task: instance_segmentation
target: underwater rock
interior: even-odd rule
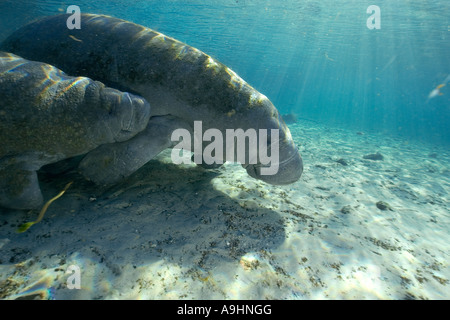
[[[338,160],[335,162],[339,163],[344,166],[348,166],[349,165],[347,161],[344,159],[342,158]]]
[[[374,154],[370,154],[363,156],[363,159],[365,159],[377,161],[383,160],[385,158],[378,152]]]
[[[286,114],[282,115],[282,117],[285,123],[288,124],[293,124],[298,122],[297,118],[294,114],[290,113],[291,114]]]
[[[345,205],[347,206],[342,207],[340,211],[340,212],[344,214],[348,214],[351,213],[352,209],[350,205]]]
[[[376,204],[377,208],[384,211],[388,210],[393,211],[392,207],[387,203],[382,201],[378,201]]]
[[[253,270],[257,269],[260,265],[260,262],[254,257],[247,257],[245,256],[241,258],[240,263],[240,264],[244,270],[248,271],[249,270]]]

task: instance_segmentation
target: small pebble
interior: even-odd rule
[[[348,214],[351,213],[352,209],[350,205],[345,205],[347,206],[342,207],[340,211],[340,212],[344,214]]]
[[[378,201],[376,204],[377,208],[384,211],[388,210],[393,211],[393,210],[389,204],[385,202],[381,201]]]
[[[340,158],[342,159],[337,160],[336,162],[337,162],[344,166],[348,166],[348,162],[344,159]]]
[[[384,158],[381,154],[377,152],[378,153],[373,154],[369,154],[362,157],[365,159],[378,161],[379,160],[383,160]]]

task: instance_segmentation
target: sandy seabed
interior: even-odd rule
[[[329,128],[310,122],[301,122],[290,126],[293,137],[300,147],[305,167],[301,180],[289,186],[272,186],[249,177],[240,165],[227,163],[219,169],[205,170],[194,165],[173,165],[167,150],[119,185],[106,189],[99,188],[82,178],[74,170],[54,178],[46,173],[40,175],[44,198],[51,199],[70,181],[75,181],[67,192],[50,206],[43,221],[21,234],[15,232],[19,224],[37,219],[37,212],[0,209],[0,299],[450,299],[450,214],[449,210],[450,178],[450,156],[448,147],[430,145],[372,133],[359,133],[345,129]],[[68,289],[68,282],[72,280],[71,266],[79,267],[81,289]],[[365,155],[378,152],[383,156],[383,160],[363,159]]]

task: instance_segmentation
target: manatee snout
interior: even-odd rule
[[[117,132],[115,139],[116,142],[120,142],[125,141],[131,138],[139,132],[145,129],[150,117],[150,104],[142,97],[125,92],[121,92],[111,88],[106,87],[103,91],[105,107],[111,119],[115,119],[114,127],[114,131]]]
[[[303,161],[296,147],[292,144],[285,148],[280,150],[279,162],[274,161],[267,164],[251,164],[246,167],[247,173],[252,177],[273,185],[285,185],[293,183],[300,179],[303,171]]]
[[[264,143],[258,145],[258,155],[256,163],[250,162],[245,168],[248,174],[252,177],[273,185],[285,185],[293,183],[300,179],[303,171],[303,162],[297,146],[294,142],[289,129],[284,122],[279,114],[268,99],[266,101],[267,109],[272,111],[269,116],[260,117],[266,119],[265,128],[271,128],[267,130],[267,143],[264,149],[260,149]],[[259,136],[262,140],[264,137]]]

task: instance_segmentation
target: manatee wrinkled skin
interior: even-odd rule
[[[51,65],[40,62],[29,61],[10,53],[0,52],[0,205],[11,208],[24,209],[39,207],[43,201],[37,177],[36,171],[44,165],[89,152],[102,144],[120,142],[129,139],[146,128],[150,115],[150,106],[145,99],[107,87],[100,82],[84,77],[72,77]]]
[[[102,146],[100,151],[88,154],[80,165],[81,171],[95,182],[101,184],[113,183],[130,174],[165,148],[172,146],[168,139],[176,124],[183,128],[192,128],[194,121],[202,121],[203,131],[212,128],[220,130],[224,137],[226,129],[255,129],[279,129],[279,141],[267,141],[271,144],[279,146],[279,168],[277,173],[272,175],[260,174],[264,166],[258,157],[257,163],[246,160],[242,165],[252,177],[274,184],[288,184],[299,180],[303,170],[302,159],[288,129],[277,110],[267,98],[248,84],[229,68],[197,49],[145,27],[123,20],[103,15],[81,14],[81,29],[68,29],[65,24],[70,15],[64,14],[45,18],[30,24],[16,31],[0,45],[1,49],[16,53],[30,59],[49,63],[73,75],[91,77],[118,89],[136,93],[145,98],[151,105],[151,118],[146,129],[135,137],[125,142]]]

